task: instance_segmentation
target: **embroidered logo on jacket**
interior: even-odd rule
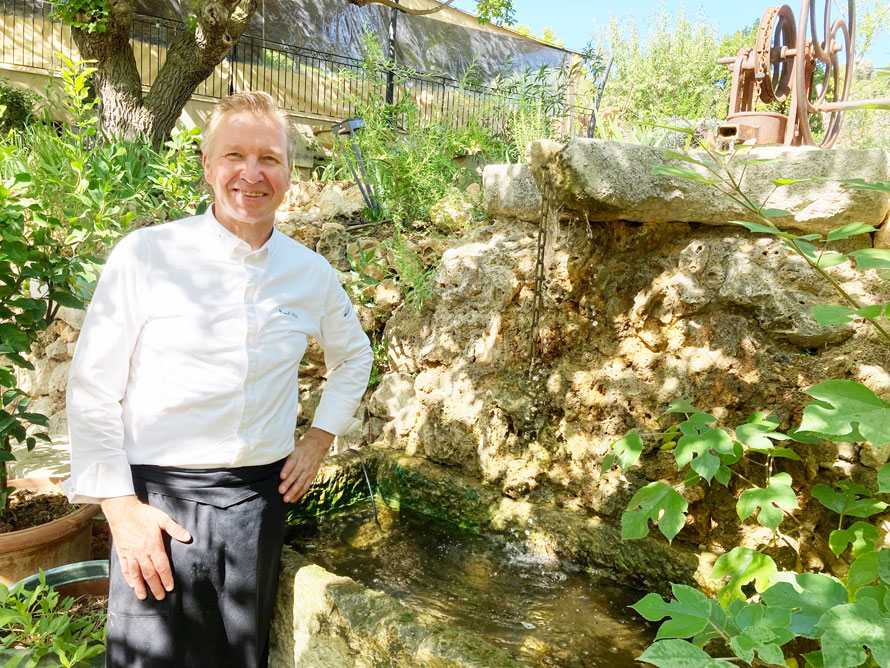
[[[292,317],[296,319],[299,319],[299,315],[295,312],[292,310],[280,308],[279,307],[278,312],[287,316]]]

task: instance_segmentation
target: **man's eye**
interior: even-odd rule
[[[275,163],[279,163],[278,159],[274,156],[265,156],[264,159],[266,162]]]
[[[226,154],[226,157],[233,158],[240,158],[242,154],[235,152],[231,152]]]

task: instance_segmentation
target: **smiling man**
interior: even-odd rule
[[[266,93],[246,92],[220,100],[209,119],[202,144],[205,178],[214,191],[214,203],[205,214],[134,232],[120,242],[109,257],[83,325],[70,373],[67,398],[73,472],[65,487],[72,502],[100,502],[113,534],[106,661],[109,668],[248,667],[265,665],[287,503],[305,494],[334,438],[354,427],[353,413],[367,385],[372,356],[367,339],[332,267],[322,258],[274,229],[275,212],[288,190],[295,145],[288,120]],[[302,440],[293,442],[298,398],[297,373],[310,336],[320,341],[329,375],[311,428]]]

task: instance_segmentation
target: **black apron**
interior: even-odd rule
[[[192,541],[184,544],[163,534],[174,577],[174,589],[158,602],[149,589],[146,600],[140,602],[124,579],[113,544],[111,549],[106,664],[108,668],[259,668],[267,663],[269,631],[275,600],[287,506],[277,490],[284,460],[272,464],[237,468],[192,469],[139,465],[131,466],[137,498],[164,511],[191,533]]]

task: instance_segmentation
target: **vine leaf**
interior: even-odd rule
[[[871,497],[871,490],[850,481],[845,480],[839,482],[836,486],[842,490],[839,492],[825,485],[821,484],[814,486],[811,493],[822,505],[838,514],[861,518],[866,518],[883,511],[888,505]]]
[[[743,586],[753,581],[756,590],[761,593],[769,586],[771,576],[778,571],[774,561],[768,556],[746,547],[738,546],[731,551],[720,556],[715,563],[712,573],[712,578],[717,579],[729,576],[728,582],[718,590],[718,597],[722,604],[727,604],[735,599],[745,599],[746,597],[742,590]]]
[[[890,250],[886,249],[867,248],[850,252],[849,256],[855,259],[856,263],[858,269],[886,269],[890,268]]]
[[[783,511],[790,511],[799,508],[796,495],[791,486],[792,479],[788,473],[779,473],[770,478],[767,488],[759,488],[747,489],[741,494],[737,504],[737,512],[740,520],[745,520],[756,512],[758,508],[757,520],[759,524],[774,531],[778,529],[784,515]]]
[[[638,661],[650,663],[660,668],[729,668],[734,665],[726,660],[713,658],[700,648],[685,640],[671,639],[658,641],[649,647],[638,657]]]
[[[876,227],[860,222],[854,222],[839,227],[829,232],[826,238],[827,241],[833,241],[845,239],[861,234],[872,233],[876,231]]]
[[[779,441],[790,440],[790,437],[776,430],[778,426],[778,421],[774,416],[765,417],[763,413],[758,412],[751,415],[747,423],[736,428],[735,433],[736,440],[752,451],[764,454],[771,454],[775,457],[782,457],[800,460],[800,455],[788,448],[777,448],[772,441]]]
[[[821,637],[822,651],[825,668],[852,668],[865,662],[868,658],[862,647],[870,649],[875,662],[883,668],[890,666],[890,615],[881,611],[873,599],[866,598],[860,601],[838,606],[825,613],[817,625],[822,631]]]
[[[658,165],[652,169],[651,173],[655,175],[663,175],[687,179],[709,184],[715,184],[719,182],[717,179],[710,179],[691,169],[676,166]]]
[[[708,427],[700,421],[713,416],[699,413],[693,416],[681,425],[681,430],[684,434],[677,442],[674,453],[677,466],[681,469],[688,464],[698,474],[710,483],[722,462],[718,455],[730,455],[734,453],[732,440],[726,432],[721,429]],[[693,418],[699,420],[693,423]]]
[[[834,325],[845,324],[851,320],[854,316],[858,316],[870,319],[874,319],[880,316],[883,309],[882,305],[872,305],[858,309],[854,309],[846,306],[829,304],[830,305],[817,305],[813,307],[813,315],[819,324],[824,327]]]
[[[663,415],[678,413],[688,414],[699,413],[699,411],[691,402],[687,397],[681,397],[676,399],[669,404]]]
[[[806,404],[799,431],[835,440],[860,441],[865,440],[876,446],[890,442],[890,405],[878,397],[870,390],[857,382],[846,380],[830,380],[811,387],[804,392],[816,400]]]
[[[876,542],[879,537],[877,530],[870,524],[861,521],[855,523],[847,529],[834,530],[829,537],[829,545],[834,554],[839,556],[846,550],[848,546],[852,544],[852,554],[854,558],[858,557],[862,554],[876,550]]]
[[[785,659],[781,646],[793,639],[795,634],[789,630],[792,614],[790,610],[778,608],[771,608],[758,604],[750,604],[745,606],[734,616],[734,620],[741,630],[741,634],[731,638],[731,648],[736,655],[750,664],[754,662],[755,651],[762,662],[774,665],[785,666]]]
[[[639,539],[648,535],[649,531],[648,521],[651,520],[656,523],[662,533],[670,542],[685,524],[685,515],[688,505],[684,497],[671,487],[663,482],[656,481],[638,490],[633,496],[621,518],[622,540]]]
[[[697,635],[707,628],[712,617],[716,617],[717,626],[725,626],[726,616],[716,601],[707,598],[704,594],[692,587],[673,583],[672,590],[675,600],[667,602],[658,594],[650,593],[631,607],[647,620],[655,622],[665,617],[670,617],[658,629],[656,640],[667,638],[687,638]]]
[[[867,552],[855,560],[849,570],[846,578],[847,588],[851,593],[864,586],[872,583],[879,579],[878,552]]]
[[[608,471],[617,460],[619,466],[623,471],[636,463],[643,449],[643,443],[636,429],[631,429],[624,437],[613,443],[611,447],[612,451],[603,458],[602,462],[601,471]]]
[[[890,493],[890,462],[882,466],[878,471],[877,477],[878,481],[878,493]]]
[[[768,607],[791,610],[790,632],[809,638],[817,638],[816,625],[826,611],[849,601],[848,591],[837,578],[823,574],[782,572],[773,576],[771,586],[761,593],[761,599]]]

